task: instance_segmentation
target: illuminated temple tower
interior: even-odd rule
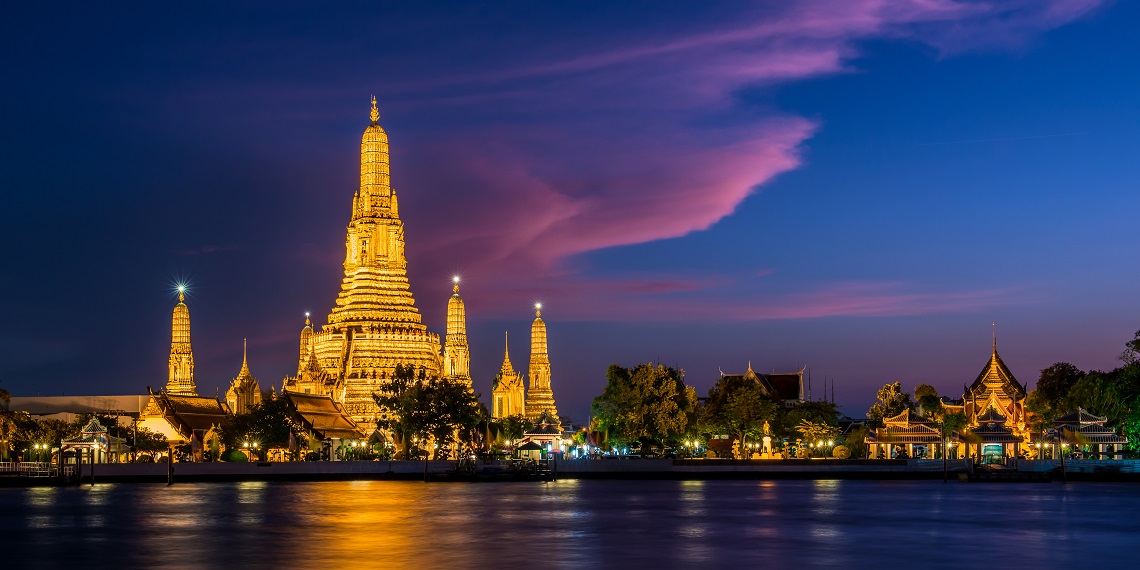
[[[406,272],[404,229],[398,214],[397,196],[390,184],[388,141],[385,132],[378,123],[379,114],[373,96],[370,123],[364,131],[360,151],[360,188],[353,198],[351,217],[347,229],[342,287],[321,332],[309,332],[312,348],[312,364],[299,362],[298,381],[311,369],[313,388],[320,379],[321,387],[313,392],[331,394],[358,423],[372,423],[380,412],[371,395],[391,376],[396,365],[401,364],[424,368],[430,377],[443,372],[439,335],[428,332],[414,303]]]
[[[445,377],[460,381],[471,387],[470,368],[470,358],[466,330],[465,305],[459,294],[459,277],[455,276],[453,280],[453,294],[449,300],[448,305],[443,364]]]
[[[179,286],[179,301],[174,308],[172,318],[172,339],[168,364],[169,370],[168,381],[165,389],[169,394],[196,396],[196,387],[194,379],[194,363],[190,339],[190,321],[188,309],[184,301],[184,288]]]
[[[232,414],[242,414],[249,413],[251,407],[261,403],[261,390],[258,382],[252,375],[249,369],[247,359],[247,342],[243,340],[243,362],[238,374],[232,381],[230,387],[226,393],[226,401]]]
[[[509,358],[509,339],[505,336],[505,349],[504,360],[500,372],[494,379],[492,395],[492,416],[496,419],[525,414],[525,389],[522,375],[514,370]]]
[[[546,326],[541,317],[541,304],[536,304],[536,317],[532,324],[530,364],[529,369],[529,385],[526,397],[525,410],[526,416],[533,420],[539,418],[543,412],[549,411],[556,421],[558,416],[551,387],[551,372],[547,346],[547,335]]]

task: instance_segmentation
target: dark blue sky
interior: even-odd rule
[[[304,311],[323,321],[339,288],[345,223],[357,179],[359,141],[373,93],[392,144],[394,184],[401,199],[413,292],[430,329],[442,333],[450,274],[463,274],[476,388],[486,394],[501,362],[501,331],[512,331],[515,366],[525,363],[532,302],[545,302],[556,398],[564,415],[583,420],[610,364],[656,360],[683,368],[702,394],[723,370],[811,368],[814,386],[835,378],[837,399],[851,415],[861,415],[884,381],[927,382],[954,396],[987,361],[991,321],[996,321],[1001,352],[1019,380],[1032,384],[1041,368],[1062,359],[1084,368],[1112,368],[1125,340],[1140,326],[1136,227],[1140,102],[1140,6],[1097,1],[875,2],[870,0],[771,4],[505,3],[495,7],[354,3],[326,7],[281,2],[263,9],[32,5],[12,8],[0,25],[4,67],[1,226],[6,270],[0,273],[0,385],[16,394],[133,393],[164,384],[174,282],[189,280],[197,382],[203,394],[226,386],[240,366],[242,337],[250,338],[250,367],[263,384],[278,384],[292,369]]]

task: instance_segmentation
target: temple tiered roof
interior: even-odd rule
[[[365,436],[363,431],[330,396],[284,392],[282,395],[295,410],[300,421],[306,430],[312,432],[320,439],[359,439]]]

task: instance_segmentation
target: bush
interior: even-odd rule
[[[223,460],[229,462],[248,462],[248,457],[241,451],[236,449],[232,449],[223,453],[222,456]]]

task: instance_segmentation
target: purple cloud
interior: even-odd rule
[[[804,145],[822,125],[816,121],[771,110],[759,115],[736,108],[732,94],[741,87],[781,83],[848,71],[863,39],[898,38],[924,42],[946,55],[974,49],[1017,47],[1040,32],[1068,23],[1100,5],[1096,1],[1016,2],[995,3],[934,0],[891,2],[864,0],[789,4],[755,19],[755,24],[726,25],[671,35],[634,36],[627,45],[592,51],[581,46],[568,57],[426,82],[411,81],[395,86],[396,107],[430,105],[446,92],[451,111],[491,107],[494,123],[474,121],[461,128],[448,123],[439,138],[416,141],[394,164],[395,176],[410,224],[409,245],[415,268],[457,267],[488,294],[485,310],[508,311],[536,295],[559,296],[572,313],[603,318],[618,306],[592,311],[600,296],[615,295],[614,284],[595,279],[576,256],[593,251],[678,237],[707,229],[730,214],[761,185],[804,163]],[[1001,291],[921,293],[870,285],[840,284],[774,299],[768,309],[694,306],[691,314],[749,318],[789,318],[834,315],[893,315],[966,309],[994,302]],[[651,286],[629,295],[616,294],[623,315],[660,312],[651,299]],[[689,283],[687,276],[665,276],[660,283]],[[443,281],[427,288],[434,295],[444,291]],[[596,134],[618,130],[623,136],[602,138]],[[513,117],[526,127],[511,127]]]

